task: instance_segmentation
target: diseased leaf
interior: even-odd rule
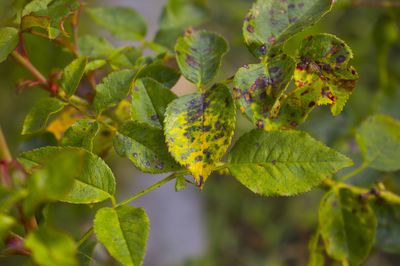
[[[255,193],[267,196],[290,196],[306,192],[318,185],[322,180],[331,175],[340,169],[352,165],[352,160],[332,149],[327,147],[304,132],[296,131],[273,131],[267,132],[259,129],[255,129],[240,138],[230,152],[228,160],[228,168],[233,176],[249,189]]]
[[[400,122],[388,116],[382,115],[373,115],[365,120],[357,130],[356,138],[365,162],[372,168],[383,171],[395,171],[400,169]]]
[[[18,30],[14,28],[8,27],[2,27],[4,28],[0,28],[0,63],[6,60],[9,54],[14,50],[18,43],[19,39],[18,34]]]
[[[37,167],[41,165],[48,160],[53,157],[58,153],[63,152],[72,152],[80,154],[80,158],[79,162],[80,168],[72,165],[70,170],[64,170],[67,172],[71,172],[71,168],[80,170],[73,176],[75,179],[71,190],[65,197],[58,199],[66,202],[73,203],[83,204],[100,202],[109,198],[115,193],[115,179],[113,173],[104,161],[99,157],[81,148],[71,147],[47,147],[37,149],[23,153],[17,158],[24,166],[28,172],[32,172]]]
[[[57,113],[57,118],[51,121],[47,127],[46,130],[50,132],[55,136],[57,140],[61,140],[61,139],[64,135],[66,130],[75,123],[80,120],[84,118],[83,114],[73,107],[69,106],[66,106],[58,115]]]
[[[280,122],[283,127],[295,127],[305,121],[309,113],[316,107],[322,105],[330,105],[331,113],[336,116],[341,113],[355,86],[358,75],[355,69],[347,64],[353,57],[352,51],[343,41],[332,35],[324,34],[319,34],[308,37],[303,41],[299,50],[300,59],[294,73],[294,78],[296,89],[290,92],[282,107],[280,112],[281,120]]]
[[[146,248],[146,244],[149,234],[150,221],[143,208],[137,208],[125,205],[115,209],[111,208],[103,208],[97,211],[94,221],[94,229],[97,239],[106,247],[110,254],[122,264],[126,266],[138,266],[142,264]]]
[[[65,103],[64,103],[59,100],[55,98],[44,98],[35,104],[34,106],[25,118],[22,131],[22,135],[36,133],[42,130],[46,127],[48,121],[51,116],[61,111],[65,107]]]
[[[63,233],[57,231],[48,227],[41,226],[36,230],[30,233],[27,237],[25,241],[25,246],[32,251],[32,257],[35,262],[39,265],[48,266],[77,266],[78,262],[76,258],[76,245],[71,237]]]
[[[87,62],[87,58],[85,57],[79,57],[73,61],[66,67],[64,69],[63,75],[61,81],[61,89],[65,92],[68,97],[70,97],[75,94],[75,92],[83,76]]]
[[[162,129],[154,128],[137,122],[129,121],[124,124],[119,128],[117,133],[114,138],[114,148],[119,155],[127,158],[132,161],[137,168],[144,172],[157,173],[169,172],[178,170],[180,167],[174,160],[168,152],[168,151]]]
[[[198,31],[196,32],[188,32],[182,37],[178,39],[175,47],[176,53],[176,58],[181,71],[185,78],[194,83],[199,87],[204,86],[211,82],[217,74],[221,64],[221,60],[228,50],[228,44],[223,38],[215,33],[204,31]]]
[[[282,49],[286,41],[294,35],[317,22],[321,17],[331,9],[332,0],[291,0],[287,1],[265,0],[257,0],[253,5],[246,17],[243,26],[243,33],[244,39],[249,49],[256,57],[260,57],[277,55]]]
[[[252,122],[256,127],[270,130],[277,127],[272,120],[276,117],[280,107],[280,98],[284,93],[292,77],[295,65],[294,60],[288,56],[283,54],[270,60],[265,64],[262,63],[258,64],[246,65],[239,69],[235,75],[233,94],[240,109]]]
[[[172,50],[177,38],[182,34],[185,29],[202,24],[207,18],[209,14],[209,11],[206,6],[206,1],[202,0],[168,0],[162,11],[159,23],[159,30],[156,34],[155,38],[155,42],[159,43]]]
[[[134,71],[130,70],[121,70],[113,72],[104,78],[101,83],[96,86],[96,95],[94,99],[93,104],[97,112],[100,113],[104,110],[115,105],[120,101],[126,97],[132,85],[134,75]]]
[[[140,71],[137,75],[137,79],[145,77],[151,78],[157,81],[163,85],[168,88],[172,88],[177,82],[180,76],[180,74],[174,69],[162,64],[156,63],[152,64],[151,64]]]
[[[146,34],[147,28],[146,23],[143,17],[135,10],[131,8],[127,7],[107,6],[109,7],[99,7],[87,8],[86,10],[92,19],[99,25],[103,27],[112,33],[116,37],[122,40],[141,40]]]
[[[61,145],[68,146],[81,147],[88,150],[88,151],[92,151],[93,147],[93,141],[95,137],[99,130],[99,124],[95,121],[88,119],[84,119],[78,121],[66,130],[64,136],[61,140]]]
[[[357,265],[361,265],[370,252],[374,241],[376,229],[376,220],[373,212],[369,206],[361,202],[356,195],[352,194],[351,190],[343,189],[337,189],[327,192],[321,202],[319,212],[319,227],[322,238],[324,241],[327,254],[333,258],[340,261],[347,261],[349,266]]]
[[[149,125],[161,129],[163,128],[164,114],[166,110],[168,104],[177,97],[174,93],[164,86],[158,82],[150,78],[143,78],[135,81],[135,86],[132,92],[132,96],[131,115],[132,120],[148,124]]]
[[[233,101],[228,89],[224,84],[217,84],[202,93],[196,93],[184,96],[174,100],[169,104],[166,112],[165,129],[166,141],[170,152],[177,162],[186,167],[191,172],[199,186],[202,186],[215,167],[227,150],[229,146],[234,132],[235,124],[235,109]]]

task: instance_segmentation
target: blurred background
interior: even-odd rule
[[[151,223],[150,238],[144,266],[188,266],[207,265],[255,266],[306,265],[308,257],[307,243],[316,226],[319,201],[323,192],[317,189],[300,196],[288,198],[265,198],[253,194],[233,178],[215,174],[208,179],[203,192],[191,187],[176,193],[172,182],[133,202],[133,206],[143,206],[148,212]],[[294,37],[286,47],[286,52],[295,56],[295,49],[304,36],[316,32],[331,33],[346,41],[353,50],[355,58],[353,64],[361,75],[355,91],[342,114],[335,118],[330,115],[328,108],[321,108],[313,112],[302,128],[327,145],[336,148],[358,162],[359,152],[354,140],[354,128],[371,113],[386,113],[400,120],[400,39],[397,33],[400,29],[400,1],[368,0],[363,1],[337,0],[334,10],[313,27]],[[44,134],[23,139],[20,134],[24,117],[36,101],[47,93],[37,88],[31,88],[21,92],[15,89],[21,77],[31,76],[10,58],[0,66],[0,123],[10,144],[13,156],[25,149],[55,142],[51,135]],[[230,52],[225,56],[222,69],[219,75],[221,79],[232,76],[240,66],[257,61],[247,50],[242,40],[241,26],[252,0],[210,0],[206,3],[210,14],[207,22],[199,27],[218,32],[230,42]],[[84,206],[54,203],[45,210],[48,220],[58,228],[69,232],[78,239],[90,226],[95,212],[102,205]],[[107,160],[115,172],[118,186],[117,200],[122,200],[161,179],[164,175],[146,175],[141,173],[126,159],[111,153]],[[28,52],[34,64],[44,73],[50,73],[55,69],[62,69],[73,58],[58,45],[34,36],[26,36]],[[152,40],[158,28],[158,19],[166,0],[101,0],[87,1],[88,5],[116,5],[133,7],[146,18],[149,26],[148,39]],[[365,265],[391,266],[400,265],[400,240],[389,248],[381,244],[382,240],[378,234],[376,247]],[[400,192],[400,173],[384,174],[377,171],[367,170],[349,181],[359,185],[368,186],[380,181],[395,192]],[[125,45],[114,40],[104,32],[98,30],[89,18],[83,13],[79,34],[89,33],[103,35],[116,45]],[[95,265],[118,265],[105,252],[99,244],[95,249]],[[235,139],[252,128],[247,119],[239,115]],[[12,0],[0,0],[0,25],[7,17]],[[25,258],[0,259],[0,265],[29,265]],[[193,91],[191,85],[181,80],[173,90],[181,95]],[[391,237],[400,239],[400,216],[398,226]]]

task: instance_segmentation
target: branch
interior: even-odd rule
[[[48,82],[46,78],[44,76],[36,67],[32,65],[29,59],[23,56],[19,53],[17,51],[14,51],[13,50],[12,55],[16,60],[19,64],[20,64],[26,69],[40,82],[42,86],[48,87]]]

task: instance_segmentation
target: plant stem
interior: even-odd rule
[[[176,172],[172,174],[163,179],[147,188],[140,192],[134,195],[120,203],[115,206],[117,208],[121,206],[125,205],[134,200],[140,197],[157,188],[170,181],[174,179],[179,175],[177,174],[184,174],[185,172],[180,173]]]
[[[88,239],[89,239],[92,234],[93,234],[94,230],[93,226],[91,227],[90,227],[77,243],[77,247],[79,247]]]
[[[177,172],[173,173],[165,178],[147,188],[140,192],[132,196],[124,201],[120,203],[115,205],[114,208],[117,208],[127,204],[132,201],[140,197],[157,188],[174,179],[178,176],[186,173],[186,171],[182,171],[184,172]],[[78,248],[80,246],[93,234],[94,230],[93,226],[92,225],[80,239],[77,244]]]
[[[364,169],[368,167],[369,163],[367,162],[363,162],[360,166],[356,168],[347,174],[340,178],[340,181],[345,181],[351,177],[356,175],[363,171]]]
[[[16,60],[19,63],[31,73],[42,85],[46,86],[48,85],[48,81],[47,80],[36,67],[32,65],[28,58],[27,58],[23,56],[19,53],[17,51],[13,51],[12,54],[12,55]]]
[[[10,162],[12,161],[12,157],[10,152],[6,141],[1,127],[0,125],[0,160],[7,161],[5,162]]]
[[[372,191],[368,188],[364,188],[341,182],[336,181],[332,179],[329,178],[324,180],[322,184],[322,188],[329,189],[333,187],[340,188],[348,189],[352,191],[355,194],[368,194]],[[385,200],[390,203],[400,205],[400,196],[386,190],[379,190],[377,193],[377,197],[381,198]]]

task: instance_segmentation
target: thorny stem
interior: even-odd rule
[[[13,51],[12,54],[12,55],[16,60],[19,63],[25,68],[39,81],[40,81],[41,85],[46,86],[48,85],[48,81],[47,80],[35,66],[33,66],[29,59],[23,56],[19,53],[17,51]]]
[[[12,161],[12,157],[10,152],[6,141],[1,127],[0,125],[0,160],[7,161],[5,162],[10,162]]]
[[[89,239],[92,234],[93,234],[94,230],[93,226],[91,226],[80,239],[77,243],[77,247],[79,247],[88,239]]]

